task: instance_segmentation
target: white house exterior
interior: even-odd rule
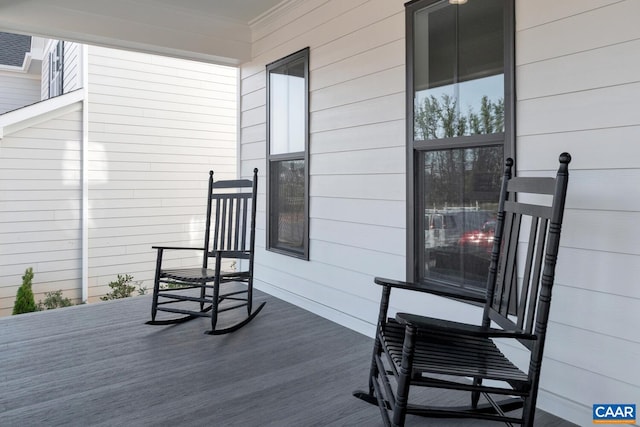
[[[143,45],[146,50],[239,65],[240,175],[246,177],[257,166],[265,183],[267,160],[267,66],[308,47],[309,69],[308,220],[308,256],[292,257],[267,248],[267,185],[260,188],[258,247],[255,270],[257,287],[351,328],[372,336],[379,295],[373,276],[405,279],[411,255],[407,249],[407,209],[414,205],[407,195],[407,71],[405,11],[404,0],[287,0],[267,12],[255,6],[256,13],[245,20],[246,31],[230,32],[229,39],[240,46],[237,56],[231,55],[215,33],[199,32],[212,43],[189,50],[186,34],[181,33],[175,44],[149,41],[156,28],[128,32],[129,40],[120,42],[115,35],[75,27],[71,21],[57,27],[39,27],[41,32],[64,34],[76,31],[77,37],[134,48]],[[636,114],[640,90],[640,28],[636,22],[640,12],[640,2],[633,0],[552,1],[514,0],[514,147],[518,175],[553,175],[559,152],[571,152],[570,179],[538,407],[583,426],[591,424],[593,403],[640,403],[640,372],[637,361],[640,354],[640,250],[637,243],[640,235],[640,115]],[[402,293],[391,302],[396,310],[420,310],[426,314],[471,321],[480,317],[477,309],[433,297],[419,299]],[[6,7],[7,16],[0,26],[34,28],[37,24]],[[111,22],[118,13],[112,10],[102,16],[97,6],[92,17],[98,22]],[[506,349],[517,359],[517,349]],[[192,18],[185,10],[184,23]],[[131,259],[122,253],[121,262]]]
[[[44,39],[26,35],[0,32],[0,85],[2,92],[0,99],[0,114],[22,107],[40,100],[41,61],[44,53]]]
[[[233,178],[236,174],[236,149],[237,69],[191,61],[64,42],[63,94],[48,100],[51,93],[49,56],[60,42],[51,39],[45,47],[42,64],[42,79],[37,79],[37,98],[44,101],[0,115],[0,195],[0,315],[10,314],[25,269],[33,266],[35,301],[44,299],[45,292],[60,290],[75,302],[96,300],[110,290],[107,285],[119,274],[129,274],[143,284],[153,278],[155,253],[151,249],[152,244],[201,245],[208,171],[213,168],[217,178]],[[176,264],[193,263],[193,253],[174,260]],[[24,98],[21,105],[32,104],[32,98]],[[11,88],[0,87],[1,94]]]
[[[640,300],[637,238],[640,233],[640,153],[633,145],[640,140],[640,117],[636,112],[640,96],[638,42],[640,31],[632,18],[640,15],[639,1],[551,2],[515,1],[516,154],[518,175],[552,175],[561,151],[572,153],[571,174],[543,371],[539,407],[581,425],[591,424],[591,405],[600,402],[640,401],[640,370],[636,369],[640,346]],[[380,293],[371,276],[406,277],[405,229],[406,225],[405,20],[404,1],[379,1],[343,2],[306,1],[297,3],[284,13],[255,22],[252,61],[241,65],[241,169],[244,176],[254,167],[264,168],[266,155],[265,64],[309,46],[310,120],[310,237],[309,262],[262,250],[255,256],[258,287],[371,336]],[[429,315],[468,320],[479,319],[478,312],[435,297],[423,300],[408,296],[391,301],[396,310],[418,309]]]
[[[539,407],[581,425],[591,424],[591,405],[600,402],[640,401],[640,370],[636,369],[640,346],[640,300],[637,238],[640,233],[640,154],[633,143],[640,141],[640,117],[636,112],[640,95],[638,43],[640,32],[633,17],[640,16],[640,1],[598,1],[588,2],[515,1],[516,158],[519,175],[553,174],[560,151],[572,153],[571,176],[543,371]],[[256,257],[256,272],[260,288],[372,336],[379,292],[371,276],[406,277],[405,230],[406,226],[405,19],[404,1],[297,2],[285,12],[254,23],[253,60],[241,66],[241,171],[246,176],[253,167],[264,167],[266,154],[265,65],[308,46],[310,75],[310,237],[309,262],[263,250]],[[478,318],[478,311],[436,298],[421,300],[408,296],[391,301],[394,308],[420,310],[430,315],[469,320]]]

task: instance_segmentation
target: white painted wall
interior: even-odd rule
[[[22,282],[21,277],[29,266],[34,268],[33,288],[36,302],[44,299],[44,293],[61,289],[65,296],[73,299],[80,298],[80,200],[80,145],[81,121],[80,102],[75,111],[26,129],[18,131],[0,140],[0,316],[11,314],[17,289]]]
[[[92,300],[110,290],[106,285],[120,274],[131,274],[151,289],[156,255],[151,246],[155,244],[166,244],[174,246],[202,246],[208,173],[213,168],[216,179],[231,179],[236,177],[236,149],[237,69],[227,67],[90,46],[89,51],[89,256],[89,283]],[[197,265],[202,261],[191,253],[174,252],[174,265]]]
[[[404,1],[332,1],[312,0],[292,3],[279,15],[269,17],[254,24],[253,61],[242,66],[241,174],[248,177],[253,167],[259,167],[263,184],[266,170],[265,119],[265,65],[305,47],[310,46],[310,261],[303,261],[265,250],[265,185],[260,186],[256,264],[257,287],[338,322],[368,333],[373,331],[372,321],[377,310],[379,291],[372,283],[373,275],[404,277],[405,227],[404,46]]]
[[[640,2],[604,0],[558,2],[551,0],[539,2],[517,0],[517,166],[519,175],[553,175],[559,152],[568,151],[573,155],[569,193],[539,401],[539,407],[584,426],[591,423],[591,404],[605,402],[636,402],[640,394],[640,371],[636,368],[640,349],[639,245],[640,235],[640,152],[636,146],[640,135],[640,116],[638,112],[640,61],[640,28],[635,21],[640,14]],[[241,171],[246,177],[255,166],[265,173],[265,65],[309,45],[310,49],[310,171],[310,261],[303,261],[265,251],[265,188],[261,188],[256,276],[258,287],[356,330],[372,335],[379,295],[372,276],[405,277],[405,254],[404,1],[364,0],[350,1],[312,0],[297,2],[254,24],[253,61],[241,67]],[[393,307],[464,320],[479,319],[479,311],[436,299],[413,299],[402,293],[392,300]]]
[[[40,100],[40,80],[36,77],[28,75],[18,75],[14,72],[0,71],[0,114],[31,104]]]
[[[548,174],[555,167],[556,155],[561,151],[569,151],[573,156],[564,226],[558,263],[545,363],[543,367],[543,405],[581,425],[591,424],[591,404],[604,402],[637,402],[640,397],[640,371],[637,367],[640,347],[640,288],[637,281],[640,276],[640,156],[640,116],[638,112],[640,61],[640,29],[635,21],[640,14],[640,1],[595,0],[586,2],[560,2],[545,0],[536,2],[517,1],[517,25],[517,164],[520,175]],[[567,398],[560,399],[550,393]]]

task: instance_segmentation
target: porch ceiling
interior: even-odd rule
[[[252,40],[250,24],[275,8],[282,7],[292,0],[244,0],[222,1],[200,0],[111,0],[107,2],[100,0],[0,0],[0,31],[33,35],[165,55],[229,65],[237,65],[251,58],[251,44]]]

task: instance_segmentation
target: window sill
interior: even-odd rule
[[[266,250],[272,252],[282,255],[288,256],[294,258],[300,259],[308,262],[309,258],[308,253],[303,253],[275,247],[267,247]]]

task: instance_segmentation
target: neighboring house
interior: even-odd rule
[[[38,70],[37,79],[27,71],[0,71],[0,99],[12,99],[4,108],[11,111],[0,115],[0,295],[0,315],[10,314],[25,269],[33,266],[35,301],[44,299],[44,292],[59,290],[76,302],[96,300],[110,290],[107,286],[119,274],[129,274],[148,286],[153,276],[155,253],[150,246],[159,243],[192,246],[201,244],[208,172],[212,168],[219,179],[236,177],[236,151],[237,69],[228,67],[54,40],[42,40],[41,62],[31,59],[31,67]],[[29,58],[29,37],[21,36],[24,58]],[[174,259],[175,264],[192,263],[195,253]],[[15,90],[28,85],[29,90]]]
[[[268,11],[264,0],[242,2],[247,11],[233,9],[240,2],[185,2],[180,8],[158,1],[152,12],[141,7],[141,2],[125,1],[112,8],[96,6],[99,2],[63,2],[67,7],[48,7],[45,0],[35,0],[27,15],[24,8],[0,7],[0,28],[37,28],[40,33],[75,34],[77,38],[240,66],[240,176],[248,177],[254,167],[260,168],[261,183],[255,273],[257,288],[372,336],[380,293],[373,276],[442,280],[458,287],[460,275],[477,276],[462,255],[447,256],[441,249],[463,238],[440,233],[444,221],[457,221],[463,212],[491,212],[496,172],[504,155],[514,155],[519,176],[552,175],[561,151],[571,152],[570,181],[542,377],[539,407],[581,425],[591,424],[594,403],[640,403],[640,372],[637,361],[640,350],[640,245],[640,147],[639,81],[640,69],[640,0],[557,1],[553,0],[480,0],[456,1],[405,0],[284,0]],[[401,294],[391,301],[393,308],[470,321],[479,318],[478,309],[433,297],[416,298]],[[436,113],[452,106],[451,100],[460,100],[491,119],[480,125],[465,105],[445,126]],[[118,246],[116,257],[122,272],[133,257]],[[471,220],[479,230],[489,230],[492,217]],[[89,16],[99,30],[76,24],[79,16]],[[119,185],[136,180],[136,174],[127,174]],[[128,30],[125,37],[116,29],[122,21]],[[56,12],[63,23],[43,18]],[[308,122],[303,109],[308,99]],[[462,100],[467,93],[475,102]]]
[[[40,100],[41,62],[45,40],[25,35],[0,32],[0,114],[22,107]]]

